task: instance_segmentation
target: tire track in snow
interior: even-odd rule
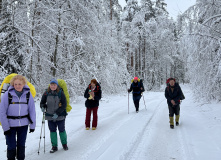
[[[180,125],[180,129],[178,131],[179,134],[178,134],[181,140],[182,146],[182,148],[186,156],[185,156],[187,160],[194,160],[194,148],[190,145],[192,144],[188,144],[189,142],[189,140],[187,138],[187,133],[186,126],[184,129],[183,125],[182,120],[184,117],[182,119],[182,115],[183,115],[188,111],[184,110],[183,111],[181,114],[180,121],[181,122]],[[182,112],[182,108],[187,108],[186,104],[184,103],[187,103],[187,106],[191,100],[192,101],[192,98],[190,101],[190,98],[188,101],[184,101],[181,105],[181,110]],[[192,93],[190,92],[186,92],[185,95],[187,100],[190,97],[192,97]],[[194,105],[194,102],[192,102],[193,103]]]
[[[149,136],[154,130],[152,124],[156,119],[162,105],[162,102],[166,100],[162,94],[156,93],[150,96],[154,99],[147,99],[145,94],[145,96],[147,107],[147,112],[144,108],[142,100],[140,104],[141,111],[138,114],[130,110],[129,116],[126,111],[128,105],[121,105],[123,104],[127,104],[127,97],[114,98],[112,103],[102,104],[104,108],[100,107],[98,115],[100,115],[98,129],[94,131],[86,131],[84,128],[84,121],[85,115],[83,114],[77,119],[82,121],[80,122],[73,122],[73,127],[70,131],[70,128],[68,133],[69,151],[64,153],[60,147],[58,152],[53,154],[46,154],[38,156],[32,156],[31,158],[32,160],[43,159],[52,159],[55,155],[57,160],[63,158],[74,160],[107,160],[120,159],[125,160],[132,159],[147,160],[148,155],[142,158],[142,154],[140,154],[145,148],[148,144],[145,144],[145,138],[151,137]],[[50,148],[50,142],[48,142],[46,147],[47,153]],[[71,112],[71,117],[75,118],[76,113]],[[30,157],[33,152],[29,152],[29,157]],[[135,109],[132,103],[130,106],[133,106],[133,110]],[[158,99],[155,98],[157,95]],[[165,108],[165,105],[162,106]],[[84,113],[85,111],[81,112]]]
[[[129,114],[130,115],[126,114],[124,110],[122,110],[120,115],[119,117],[119,113],[110,119],[110,117],[104,121],[107,121],[102,123],[108,123],[104,125],[102,125],[106,128],[110,128],[108,127],[107,127],[109,122],[112,121],[116,124],[114,125],[113,125],[111,129],[108,129],[108,131],[105,135],[103,132],[103,139],[102,143],[95,142],[97,143],[97,144],[93,146],[93,150],[88,151],[86,157],[83,158],[92,160],[96,159],[97,160],[119,159],[123,152],[128,149],[127,147],[130,143],[134,136],[136,136],[137,131],[143,130],[145,124],[142,120],[151,119],[147,117],[152,118],[153,114],[150,115],[148,114],[153,112],[148,112],[147,113],[145,109],[141,109],[139,113],[135,113],[135,111]],[[150,102],[154,103],[158,102],[158,100],[150,100]],[[112,156],[110,157],[109,158],[111,152]],[[141,108],[143,107],[141,104]],[[104,128],[101,129],[104,130]]]
[[[134,113],[130,113],[129,116],[125,110],[127,109],[127,105],[122,106],[122,104],[127,104],[127,96],[120,99],[117,97],[113,103],[101,104],[106,107],[102,107],[98,111],[101,112],[101,115],[98,122],[99,122],[97,130],[93,131],[91,130],[87,131],[84,129],[84,121],[85,115],[80,118],[83,122],[80,125],[73,121],[73,126],[76,126],[71,130],[69,130],[68,136],[69,152],[63,152],[59,146],[59,151],[52,154],[48,154],[36,156],[32,156],[32,160],[40,159],[45,158],[49,159],[54,157],[54,155],[58,159],[65,157],[66,159],[77,160],[86,160],[93,159],[93,156],[98,157],[102,154],[102,149],[108,148],[108,146],[102,147],[106,144],[110,145],[109,144],[111,137],[116,137],[116,135],[123,125],[129,121],[133,121],[134,118],[137,118],[138,114]],[[71,113],[71,117],[75,117],[73,113]],[[47,147],[49,147],[49,143],[47,143]],[[93,154],[97,152],[99,154]],[[114,143],[112,146],[115,147]],[[100,114],[98,112],[98,117]],[[69,154],[71,150],[71,155]],[[111,143],[113,142],[111,139]]]
[[[157,116],[157,112],[159,112],[161,104],[166,100],[164,99],[160,99],[160,101],[156,108],[149,119],[148,118],[146,122],[145,123],[145,127],[140,131],[139,132],[132,142],[131,143],[129,147],[128,145],[128,150],[122,155],[121,155],[120,159],[123,160],[128,160],[132,159],[132,160],[136,159],[135,152],[138,152],[136,151],[141,149],[140,145],[141,146],[144,146],[140,144],[144,142],[143,139],[150,134],[147,132],[150,130],[149,125],[154,118],[155,117]],[[146,158],[144,157],[143,157],[144,159]]]
[[[166,103],[162,105],[163,100],[157,105],[155,110],[151,118],[146,122],[146,126],[139,132],[132,142],[130,146],[128,146],[128,151],[123,154],[122,155],[120,159],[123,160],[159,160],[163,159],[174,160],[181,160],[192,159],[191,157],[192,153],[186,142],[185,134],[187,134],[182,126],[182,121],[180,126],[175,127],[175,129],[171,129],[169,128],[168,117],[168,110],[166,106],[165,108]],[[161,111],[161,106],[163,107]]]

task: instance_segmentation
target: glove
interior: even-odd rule
[[[57,117],[59,116],[55,113],[56,114],[53,114],[52,118],[55,119],[59,118]]]
[[[43,107],[41,108],[42,112],[45,112],[47,110]]]
[[[29,133],[33,133],[35,130],[36,129],[30,129]]]
[[[6,131],[5,130],[4,135],[10,135],[11,132],[10,129]]]
[[[130,92],[130,89],[128,89],[128,92]]]

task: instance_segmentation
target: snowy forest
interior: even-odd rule
[[[144,83],[145,89],[154,91],[160,89],[161,85],[165,85],[166,79],[170,77],[175,77],[179,83],[189,83],[197,99],[212,100],[221,101],[221,0],[196,0],[196,4],[189,8],[175,20],[169,17],[164,0],[141,0],[139,5],[137,0],[126,0],[127,4],[123,9],[119,4],[118,0],[0,0],[0,81],[2,82],[5,76],[12,73],[18,73],[24,75],[35,86],[37,93],[41,95],[52,77],[63,79],[67,82],[70,95],[73,98],[82,94],[92,78],[96,78],[101,84],[103,92],[110,94],[118,92],[126,89],[125,84],[129,87],[130,80],[135,76],[143,79]]]

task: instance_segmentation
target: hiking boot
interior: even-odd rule
[[[53,153],[57,151],[58,149],[58,148],[53,146],[51,150],[50,149],[50,153]]]
[[[92,130],[96,130],[96,127],[92,127]]]
[[[179,122],[176,122],[176,126],[179,126]]]
[[[170,125],[170,128],[173,129],[174,129],[174,125]]]
[[[87,127],[86,126],[86,130],[89,130],[91,128]]]
[[[65,144],[64,143],[63,148],[66,152],[68,149],[68,148],[67,144]]]

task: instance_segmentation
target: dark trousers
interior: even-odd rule
[[[139,111],[139,102],[141,98],[141,95],[139,95],[133,94],[133,99],[136,110],[137,111]]]
[[[64,132],[65,130],[65,118],[64,120],[56,121],[48,120],[48,125],[50,132],[56,132],[58,127],[59,132]]]
[[[91,112],[93,112],[93,116],[92,127],[96,127],[95,128],[97,127],[98,116],[97,115],[98,107],[94,107],[92,108],[88,108],[86,109],[86,113],[85,126],[90,128],[91,114]]]
[[[6,135],[7,153],[7,158],[10,160],[14,160],[16,155],[16,146],[17,148],[17,159],[20,160],[24,160],[25,158],[25,144],[27,135],[28,127],[29,126],[23,126],[21,127],[11,127],[10,130],[10,134],[8,135]],[[17,143],[16,140],[16,134],[17,136]]]
[[[180,105],[175,105],[177,106],[168,106],[169,112],[169,117],[173,117],[175,115],[173,114],[178,115],[179,115],[180,111]]]

